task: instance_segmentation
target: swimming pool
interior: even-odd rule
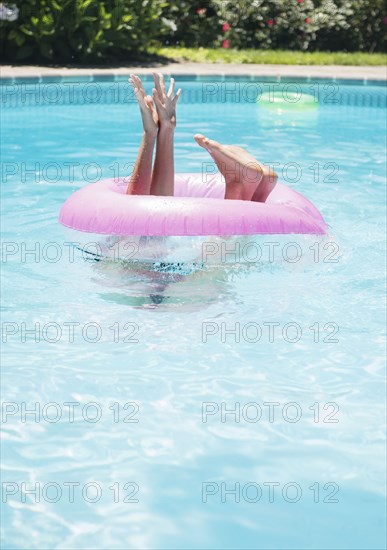
[[[215,265],[163,270],[163,265],[96,262],[71,246],[57,220],[60,206],[73,191],[89,181],[124,174],[133,163],[141,135],[140,116],[122,81],[79,79],[74,80],[3,81],[2,211],[3,239],[2,385],[4,446],[2,482],[3,548],[296,549],[380,549],[385,547],[385,498],[384,271],[386,88],[375,83],[290,80],[282,82],[319,95],[320,105],[311,114],[265,111],[256,100],[260,90],[266,91],[271,80],[246,78],[177,78],[184,91],[177,115],[175,170],[198,172],[210,160],[191,138],[196,131],[223,142],[241,144],[264,162],[275,166],[283,182],[307,195],[320,210],[331,228],[327,238],[262,237],[247,249],[245,240],[235,251],[219,248]],[[189,244],[186,258],[178,255],[171,260],[192,262]]]

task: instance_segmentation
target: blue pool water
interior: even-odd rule
[[[199,172],[208,158],[191,136],[198,131],[220,141],[243,145],[263,162],[276,165],[281,180],[306,195],[318,206],[330,227],[328,238],[260,236],[261,259],[257,262],[222,262],[188,272],[153,270],[152,265],[93,262],[71,247],[57,220],[60,206],[74,190],[99,177],[122,175],[134,161],[142,132],[137,106],[120,93],[123,82],[98,82],[94,88],[81,81],[70,96],[71,83],[34,83],[23,90],[22,81],[4,84],[2,124],[2,225],[3,229],[2,392],[3,407],[2,548],[124,549],[385,549],[385,461],[384,308],[386,132],[385,88],[377,84],[298,82],[304,91],[321,85],[320,107],[308,113],[267,111],[246,95],[259,80],[179,79],[184,95],[178,107],[175,156],[176,170]],[[283,251],[296,241],[297,261],[287,261]],[[225,85],[236,86],[237,94],[225,94]],[[325,101],[333,91],[338,102]]]

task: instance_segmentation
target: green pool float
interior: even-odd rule
[[[270,92],[264,93],[259,97],[257,99],[257,103],[264,108],[277,111],[277,110],[290,111],[304,111],[318,109],[319,104],[314,95],[304,93],[286,92],[279,91],[275,92]]]

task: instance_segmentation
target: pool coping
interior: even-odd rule
[[[123,77],[132,72],[139,74],[150,74],[153,70],[169,75],[196,77],[210,76],[223,77],[271,77],[277,80],[284,78],[296,78],[334,80],[353,80],[362,81],[365,85],[371,81],[387,82],[387,66],[348,66],[326,65],[317,66],[299,65],[275,65],[208,63],[181,62],[183,63],[171,63],[163,65],[156,63],[145,66],[125,66],[106,68],[47,67],[39,66],[20,66],[0,65],[0,80],[37,78],[56,77],[89,77],[91,80],[100,76]]]

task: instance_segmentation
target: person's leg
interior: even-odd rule
[[[163,75],[154,73],[155,88],[153,90],[153,97],[156,107],[159,123],[159,130],[157,136],[157,140],[155,160],[153,168],[150,193],[153,195],[166,196],[173,196],[174,192],[174,133],[176,125],[176,104],[181,94],[181,88],[173,97],[174,87],[174,79],[171,78],[168,94],[166,91]]]
[[[226,184],[225,195],[225,199],[242,200],[246,200],[260,202],[265,202],[271,192],[274,188],[277,181],[277,174],[272,170],[258,161],[242,147],[230,145],[223,145],[200,134],[196,134],[194,137],[197,143],[208,151],[214,160],[223,176]]]
[[[127,189],[126,194],[135,195],[149,195],[151,189],[152,167],[153,152],[156,139],[158,124],[158,117],[154,107],[152,98],[145,93],[141,81],[137,76],[132,74],[129,80],[133,87],[136,98],[139,104],[144,130],[141,143],[134,168]]]

